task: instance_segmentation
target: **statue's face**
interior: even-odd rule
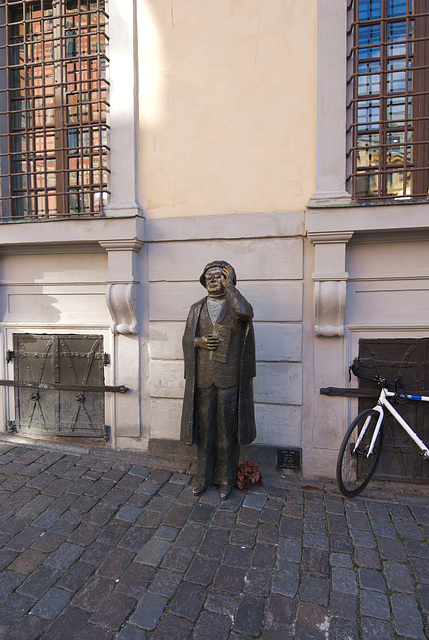
[[[206,287],[209,295],[221,295],[224,291],[224,287],[222,281],[222,270],[218,267],[213,267],[207,271],[205,275]]]

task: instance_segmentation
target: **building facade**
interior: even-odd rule
[[[31,437],[106,438],[112,447],[143,450],[178,442],[184,384],[181,339],[188,308],[204,294],[197,279],[206,263],[223,258],[235,266],[240,290],[254,305],[258,363],[255,390],[258,443],[275,448],[301,447],[303,475],[334,477],[337,451],[350,418],[357,410],[357,399],[321,396],[322,386],[348,387],[348,369],[363,339],[422,339],[429,335],[427,103],[421,68],[428,64],[427,43],[427,0],[383,0],[379,2],[332,0],[179,0],[59,0],[2,3],[0,98],[1,174],[0,269],[0,428]]]

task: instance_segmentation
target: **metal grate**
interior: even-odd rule
[[[0,6],[0,217],[9,219],[25,217],[36,218],[81,215],[101,215],[109,196],[109,149],[107,59],[107,16],[104,0],[42,0],[38,2],[4,0]]]
[[[348,169],[348,187],[355,200],[427,200],[429,187],[429,0],[352,0],[348,5],[350,51],[348,57]]]

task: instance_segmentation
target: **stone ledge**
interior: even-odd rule
[[[298,479],[302,478],[302,470],[297,471],[277,468],[277,447],[258,444],[242,445],[240,451],[240,460],[252,460],[259,463],[263,478],[274,477],[293,478]],[[161,439],[153,438],[149,440],[147,454],[166,459],[171,459],[189,462],[191,465],[197,461],[197,453],[196,446],[185,445],[176,440],[170,439]]]
[[[179,441],[171,439],[164,439],[152,438],[149,439],[147,453],[151,455],[169,459],[185,461],[191,463],[197,461],[197,453],[196,446],[185,445]]]

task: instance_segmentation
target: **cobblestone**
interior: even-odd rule
[[[143,547],[136,556],[135,561],[150,565],[155,567],[159,565],[166,554],[170,548],[171,545],[168,541],[156,539],[150,539]]]
[[[337,591],[331,591],[330,608],[330,612],[333,617],[341,618],[343,620],[351,622],[356,621],[357,615],[357,596]]]
[[[137,628],[126,625],[120,632],[116,639],[121,640],[146,640],[147,636],[145,631]]]
[[[6,548],[10,549],[17,552],[22,552],[26,549],[41,536],[45,532],[40,527],[29,526],[15,536],[7,543]]]
[[[382,559],[387,559],[396,560],[399,562],[407,562],[407,555],[405,551],[404,546],[400,540],[382,537],[378,537],[377,543],[378,541],[379,553]]]
[[[376,593],[362,589],[360,593],[361,605],[361,615],[368,616],[379,619],[390,620],[390,610],[388,598],[384,594]]]
[[[302,568],[303,572],[309,574],[323,577],[327,577],[329,573],[329,555],[327,551],[319,549],[315,549],[307,547],[303,549]],[[347,566],[347,564],[338,562],[336,566]],[[334,563],[332,563],[333,567]]]
[[[115,588],[117,592],[136,598],[141,597],[147,588],[154,573],[152,568],[143,565],[132,564],[128,568],[117,582]]]
[[[111,593],[105,598],[92,616],[89,621],[95,625],[115,631],[119,630],[122,625],[134,607],[136,603],[135,599],[125,595],[116,593]]]
[[[287,560],[298,563],[301,561],[302,555],[302,545],[301,541],[297,539],[285,538],[280,538],[278,545],[278,555],[280,559]]]
[[[360,547],[358,546],[354,548],[354,559],[355,563],[359,566],[364,567],[375,569],[381,569],[381,562],[379,554],[375,549],[369,549],[365,547]]]
[[[22,594],[35,598],[41,597],[57,580],[61,574],[60,572],[52,568],[44,566],[40,566],[18,587],[17,591]]]
[[[360,546],[368,548],[376,548],[376,541],[372,532],[363,530],[355,529],[351,529],[350,532],[353,542],[355,546]]]
[[[151,640],[180,640],[183,638],[188,638],[193,627],[193,623],[189,621],[167,613],[162,619],[159,625],[151,637]]]
[[[220,502],[217,490],[210,489],[198,498],[191,494],[192,480],[185,463],[158,461],[140,454],[74,447],[74,454],[37,447],[0,443],[0,637],[4,640],[295,640],[428,640],[429,590],[428,542],[429,514],[424,487],[405,493],[385,485],[352,500],[345,500],[331,484],[307,483],[271,475],[265,485],[244,493],[234,490],[231,500]]]
[[[199,553],[204,556],[214,559],[220,560],[222,558],[229,535],[228,531],[224,529],[220,529],[210,528],[205,535],[199,547]]]
[[[66,571],[72,564],[77,561],[84,551],[84,548],[80,546],[68,543],[63,543],[61,547],[53,552],[44,562],[45,565],[55,568],[62,572]]]
[[[88,614],[80,609],[72,607],[68,607],[60,616],[56,618],[48,628],[43,637],[46,640],[69,640],[73,638],[79,637],[80,631],[88,619]]]
[[[224,591],[235,594],[240,594],[243,588],[246,571],[240,568],[231,567],[227,565],[220,565],[213,582],[213,588],[222,591]]]
[[[273,573],[272,590],[273,592],[282,595],[290,597],[294,597],[298,591],[299,581],[299,565],[297,564],[289,563],[285,561],[279,561],[279,568]]]
[[[94,566],[86,562],[77,562],[62,576],[58,583],[58,586],[69,591],[74,592],[78,590],[87,580],[91,576],[95,569]]]
[[[212,581],[214,575],[218,567],[218,562],[215,560],[210,560],[201,556],[196,556],[193,560],[186,574],[186,578],[191,582],[204,586],[208,586]]]
[[[227,640],[231,626],[231,620],[229,617],[205,611],[201,615],[195,626],[192,638],[192,640]]]
[[[203,606],[203,604],[206,598],[206,592],[204,588],[188,582],[182,582],[182,583],[177,592],[177,593],[170,606],[171,612],[175,614],[192,620],[196,620]]]
[[[82,589],[78,592],[77,596],[73,599],[72,604],[86,611],[91,612],[96,611],[100,603],[109,595],[113,588],[114,584],[113,582],[101,577],[94,576],[87,581]]]
[[[329,538],[325,535],[314,533],[305,533],[303,541],[304,546],[309,547],[313,547],[319,549],[325,550],[329,550]]]
[[[228,565],[245,569],[249,568],[251,560],[252,552],[250,548],[241,547],[230,545],[231,546],[226,546],[223,558],[223,562]]]
[[[388,538],[397,539],[397,532],[395,527],[393,523],[379,520],[372,520],[372,529],[374,534],[379,537],[382,536]]]
[[[401,592],[413,592],[415,587],[412,573],[409,566],[392,561],[387,561],[384,565],[384,573],[386,577],[387,584],[390,589]]]
[[[193,552],[188,549],[184,548],[176,548],[174,547],[170,549],[162,562],[162,567],[171,570],[179,571],[184,572],[188,567],[193,557]]]
[[[353,570],[341,567],[332,567],[332,584],[333,590],[340,591],[347,594],[356,595],[358,592],[357,578],[355,573]]]
[[[246,574],[245,578],[245,582],[243,590],[246,593],[252,593],[256,595],[267,596],[269,593],[272,573],[271,569],[259,569],[251,567]]]
[[[353,543],[349,536],[341,535],[330,535],[330,548],[332,552],[341,553],[352,553],[354,549]]]
[[[376,570],[365,568],[360,568],[359,571],[359,579],[361,588],[373,591],[385,592],[387,586],[385,578],[382,572]]]
[[[258,635],[261,627],[263,618],[265,601],[261,598],[249,595],[244,595],[240,600],[240,601],[234,623],[234,630],[252,636]]]
[[[38,602],[31,611],[31,614],[50,620],[56,618],[69,602],[71,598],[71,594],[68,592],[54,587],[47,592]]]
[[[15,589],[22,583],[25,578],[26,577],[14,571],[5,570],[0,576],[0,597],[6,596]]]
[[[393,594],[391,599],[392,603],[392,608],[394,616],[394,626],[397,633],[408,638],[415,638],[421,640],[425,638],[422,619],[415,597],[405,595]]]
[[[148,592],[143,595],[138,604],[136,610],[130,618],[130,623],[134,624],[139,627],[146,630],[151,630],[155,628],[167,604],[167,599],[153,593]]]
[[[134,557],[134,553],[125,549],[114,548],[100,565],[97,571],[98,575],[105,577],[112,580],[118,580],[124,572]]]
[[[326,636],[326,632],[329,628],[329,619],[327,615],[327,611],[323,608],[317,605],[301,602],[298,605],[296,620],[296,633],[300,640],[325,640]]]
[[[251,564],[254,567],[265,568],[272,569],[276,558],[276,547],[263,543],[257,543],[254,548]]]
[[[238,524],[234,526],[230,536],[230,540],[231,544],[235,544],[241,546],[245,546],[251,548],[253,547],[255,542],[256,536],[256,532],[253,527]]]
[[[362,640],[380,640],[381,637],[384,640],[395,640],[394,636],[394,632],[392,624],[388,622],[379,620],[375,618],[362,616],[361,622],[362,626]]]

